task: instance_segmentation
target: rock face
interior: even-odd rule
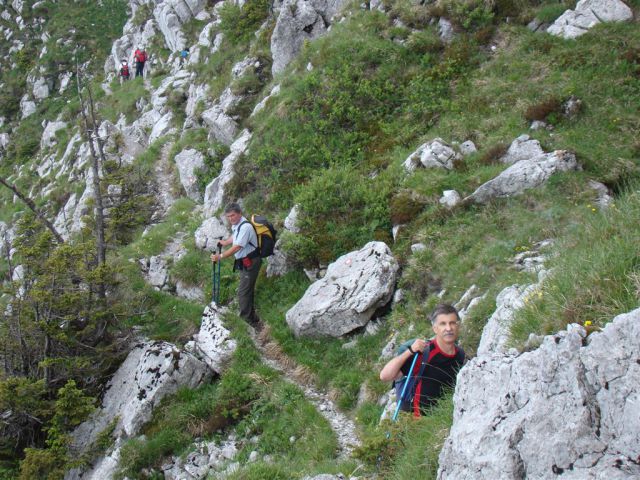
[[[630,479],[640,477],[640,414],[640,309],[617,317],[601,331],[586,338],[586,331],[578,325],[571,325],[568,330],[546,337],[538,350],[517,355],[481,355],[470,361],[460,372],[454,397],[454,421],[449,437],[440,453],[438,479],[468,480],[530,478],[595,479]]]
[[[251,138],[251,134],[248,130],[244,130],[237,140],[231,146],[229,155],[223,160],[222,169],[220,175],[213,180],[206,188],[204,202],[204,211],[205,215],[210,216],[214,214],[223,204],[225,200],[225,187],[233,177],[234,173],[234,166],[236,162],[246,151]]]
[[[482,185],[471,195],[464,200],[483,204],[494,198],[516,195],[528,189],[534,188],[542,185],[556,172],[578,170],[579,166],[573,153],[561,150],[531,158],[518,161],[512,165],[495,178]]]
[[[343,255],[330,265],[324,278],[313,283],[307,290],[302,298],[286,314],[287,323],[296,336],[327,336],[338,337],[366,324],[377,309],[385,305],[391,300],[399,267],[388,246],[381,242],[369,242],[360,250]]]
[[[175,161],[179,174],[181,183],[188,197],[197,202],[202,201],[202,194],[198,189],[197,182],[196,171],[204,166],[204,157],[201,153],[194,149],[186,149],[175,156]]]
[[[538,285],[530,285],[526,286],[514,285],[503,289],[498,295],[496,299],[496,309],[485,325],[477,351],[478,356],[493,353],[506,353],[509,330],[516,311],[523,307],[526,299],[530,296],[535,294],[538,289]]]
[[[576,38],[586,33],[589,29],[598,24],[604,22],[612,22],[629,21],[633,19],[633,12],[625,3],[619,0],[580,0],[577,4],[575,10],[566,10],[547,30],[548,33],[568,39]]]
[[[271,38],[271,49],[273,61],[272,72],[274,76],[283,71],[299,52],[305,40],[315,39],[325,33],[330,25],[331,19],[342,7],[347,2],[344,0],[284,0],[280,6],[279,13],[275,28]]]
[[[73,445],[79,450],[83,450],[91,445],[106,427],[117,418],[117,424],[113,434],[120,437],[136,435],[144,424],[151,418],[152,410],[165,396],[173,393],[183,386],[194,388],[211,378],[212,373],[207,365],[189,353],[180,350],[170,343],[145,341],[134,347],[107,386],[107,391],[102,402],[102,406],[90,419],[79,426],[73,433]]]
[[[453,169],[454,160],[460,159],[461,155],[454,150],[440,138],[436,138],[430,142],[423,144],[413,153],[406,159],[403,165],[408,172],[414,172],[418,167],[431,168],[443,168],[449,170]]]
[[[195,233],[195,243],[198,248],[205,249],[212,252],[217,251],[217,243],[221,237],[225,238],[229,236],[228,230],[220,220],[214,216],[205,220]]]
[[[285,275],[296,268],[296,262],[286,254],[282,248],[282,237],[279,237],[276,242],[273,255],[269,257],[266,272],[267,277],[280,276]],[[300,229],[297,225],[299,212],[299,206],[295,204],[287,216],[284,221],[284,230],[292,234],[299,233]]]

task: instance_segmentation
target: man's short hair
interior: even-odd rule
[[[451,314],[455,314],[458,321],[460,321],[460,318],[457,309],[453,306],[449,304],[438,304],[432,312],[429,318],[432,325],[434,325],[436,320],[439,315],[444,314],[446,315]]]
[[[235,202],[230,202],[232,203],[228,203],[225,207],[224,212],[226,214],[233,212],[237,213],[242,214],[242,210],[239,204]]]

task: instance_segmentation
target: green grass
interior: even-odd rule
[[[144,86],[143,79],[139,77],[123,82],[121,86],[116,79],[111,85],[113,93],[101,99],[101,105],[99,109],[100,114],[106,119],[115,123],[122,113],[124,114],[128,123],[130,123],[137,118],[136,102],[142,98],[148,99],[149,95]]]
[[[335,391],[338,406],[346,410],[354,408],[361,384],[368,380],[375,382],[377,369],[375,365],[384,341],[384,329],[376,335],[359,336],[354,347],[347,349],[341,347],[351,339],[317,338],[295,337],[286,323],[285,314],[302,296],[307,286],[307,281],[303,274],[295,272],[279,279],[260,277],[256,292],[256,306],[258,314],[271,328],[271,334],[281,346],[284,352],[298,363],[307,367],[316,377],[320,387]]]
[[[602,327],[616,315],[627,312],[637,307],[640,296],[640,258],[637,247],[640,243],[640,230],[634,226],[640,213],[640,195],[637,181],[627,187],[610,209],[601,211],[585,200],[578,208],[582,221],[574,223],[554,250],[559,254],[554,264],[553,274],[544,282],[539,296],[533,296],[523,310],[519,311],[512,329],[512,342],[521,347],[531,333],[549,334],[565,328],[568,323],[583,324],[588,321],[595,327]]]

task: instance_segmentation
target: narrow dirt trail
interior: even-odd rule
[[[158,189],[158,197],[160,209],[157,213],[159,217],[164,218],[167,212],[175,202],[176,198],[173,194],[173,178],[172,169],[169,160],[169,156],[173,143],[169,142],[163,145],[161,152],[160,158],[155,164],[154,169],[156,177]]]
[[[252,338],[261,354],[263,361],[272,368],[280,372],[288,382],[294,384],[300,388],[308,401],[314,405],[323,417],[327,419],[338,440],[340,458],[350,457],[355,447],[361,446],[361,442],[357,434],[356,426],[352,420],[338,409],[328,393],[317,389],[314,384],[312,374],[304,367],[299,365],[284,353],[280,347],[271,337],[268,325],[257,334],[252,334]]]

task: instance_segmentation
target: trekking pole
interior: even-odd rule
[[[212,285],[213,289],[212,294],[212,301],[218,305],[220,300],[220,283],[221,263],[221,259],[222,245],[218,242],[218,261],[212,265]],[[222,237],[219,238],[222,239]]]
[[[399,398],[397,399],[397,403],[395,411],[392,417],[392,421],[395,422],[397,419],[403,399],[405,395],[416,361],[419,355],[417,353],[414,354],[410,369],[409,368],[409,373],[406,378]]]

